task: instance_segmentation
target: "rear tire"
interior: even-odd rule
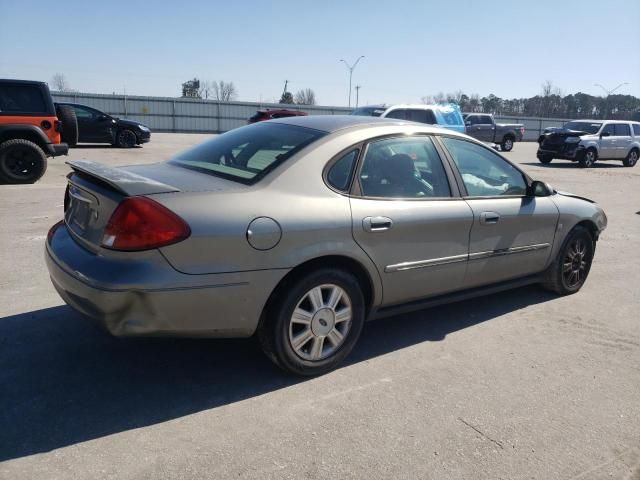
[[[549,155],[545,155],[541,157],[538,157],[539,162],[543,164],[550,164],[553,159],[553,157]]]
[[[277,289],[265,310],[263,320],[257,331],[257,336],[266,355],[277,365],[285,371],[298,375],[307,376],[320,375],[335,369],[351,351],[359,338],[365,318],[365,304],[361,288],[355,276],[343,270],[324,268],[309,273],[302,277],[284,281]]]
[[[552,291],[560,295],[567,295],[575,293],[581,289],[585,282],[589,273],[595,251],[595,242],[590,232],[585,228],[581,226],[576,226],[568,235],[563,244],[557,256],[549,267],[545,273],[542,285],[545,289]]]
[[[67,105],[56,105],[56,113],[57,117],[62,123],[62,130],[61,135],[62,141],[66,143],[70,146],[73,146],[77,145],[79,138],[79,132],[76,113],[73,108]]]
[[[512,136],[508,135],[503,138],[503,139],[501,143],[501,150],[507,152],[511,151],[513,148],[515,139]]]
[[[44,151],[36,144],[30,141],[23,139],[14,139],[3,142],[0,146],[0,180],[6,183],[15,184],[30,184],[34,183],[43,176],[46,171],[47,165],[47,160]]]
[[[116,139],[116,146],[123,148],[130,148],[134,147],[137,143],[137,138],[136,133],[129,129],[124,129],[117,132]]]
[[[578,160],[580,168],[590,168],[594,165],[597,160],[597,151],[593,148],[588,148]]]
[[[630,151],[628,155],[623,161],[623,165],[626,167],[631,167],[635,166],[638,160],[640,154],[639,154],[638,150],[634,148]]]

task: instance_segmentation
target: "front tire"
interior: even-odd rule
[[[310,376],[324,374],[336,368],[352,350],[360,335],[365,317],[365,304],[361,288],[356,277],[346,271],[334,269],[321,269],[312,272],[301,278],[284,282],[279,286],[265,312],[265,317],[258,330],[258,336],[264,352],[274,363],[284,370],[297,375]]]
[[[116,146],[123,148],[130,148],[134,147],[137,143],[137,138],[135,132],[129,129],[124,129],[117,132],[116,139]]]
[[[579,166],[582,168],[590,168],[594,165],[597,160],[597,151],[593,148],[588,148],[584,153],[578,160]]]
[[[513,149],[514,143],[514,138],[510,136],[505,136],[501,143],[501,150],[507,152],[511,151]]]
[[[23,139],[14,139],[3,142],[0,146],[0,180],[6,183],[15,184],[30,184],[34,183],[42,177],[46,171],[47,165],[47,160],[44,151],[36,144],[30,141]]]
[[[590,270],[595,250],[595,242],[590,232],[585,228],[581,226],[576,226],[569,234],[565,240],[561,249],[556,257],[545,273],[545,277],[542,283],[543,287],[560,295],[567,295],[575,293],[581,289],[585,282]]]
[[[639,153],[637,149],[636,150],[635,148],[630,151],[628,155],[623,161],[623,165],[626,167],[631,167],[635,166],[637,162],[639,157]]]

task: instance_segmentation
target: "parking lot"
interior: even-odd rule
[[[370,323],[345,366],[320,378],[302,379],[283,374],[266,359],[252,340],[114,339],[64,305],[50,283],[42,254],[48,228],[61,218],[66,173],[65,157],[50,159],[46,176],[35,185],[0,187],[0,479],[132,478],[275,478],[347,478],[594,479],[607,478],[640,479],[640,167],[623,168],[620,162],[601,162],[591,169],[580,169],[570,162],[554,161],[545,167],[535,159],[535,143],[517,143],[508,156],[534,178],[550,182],[554,187],[594,199],[604,207],[610,223],[599,242],[590,278],[577,295],[559,298],[534,286]],[[68,159],[88,159],[118,165],[159,161],[207,137],[203,135],[154,134],[151,143],[128,151],[99,145],[71,149]]]

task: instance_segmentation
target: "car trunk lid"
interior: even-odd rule
[[[242,184],[193,171],[165,163],[127,167],[113,167],[90,161],[69,161],[68,163],[73,171],[69,176],[67,191],[65,195],[65,223],[73,235],[83,246],[92,251],[98,251],[102,243],[105,228],[115,209],[124,198],[134,196],[172,195],[190,191],[225,191],[247,188]]]

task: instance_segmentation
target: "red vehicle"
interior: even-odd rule
[[[266,109],[264,110],[258,110],[256,114],[249,118],[248,123],[256,123],[256,122],[280,118],[290,117],[297,116],[304,116],[308,115],[306,112],[293,110],[283,109]]]

